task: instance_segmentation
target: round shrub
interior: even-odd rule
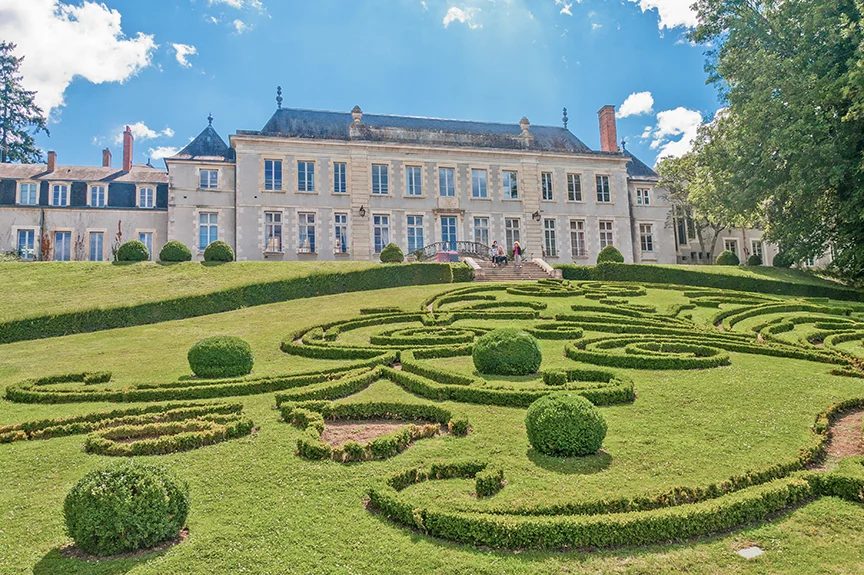
[[[384,263],[400,263],[404,261],[404,255],[401,249],[394,243],[388,243],[382,250],[380,254],[380,260]]]
[[[216,240],[207,246],[204,252],[204,258],[205,262],[233,262],[235,257],[233,250],[230,245],[225,242],[220,240]]]
[[[727,266],[736,266],[740,264],[740,260],[738,256],[733,252],[729,250],[725,250],[719,254],[716,260],[716,265]]]
[[[615,247],[611,245],[608,245],[599,252],[596,263],[611,262],[623,263],[625,261],[622,253]]]
[[[791,257],[785,252],[778,252],[773,259],[772,266],[779,268],[790,268],[794,262]]]
[[[598,453],[607,432],[607,425],[600,411],[587,399],[573,392],[563,391],[553,393],[542,397],[531,404],[526,413],[526,428],[529,441],[533,448],[542,453],[557,456],[582,456]]]
[[[90,472],[74,486],[65,499],[64,514],[67,532],[79,549],[89,554],[110,555],[152,547],[176,536],[185,523],[189,507],[189,487],[164,468],[127,461],[107,468]]]
[[[501,328],[493,330],[477,339],[473,347],[473,360],[475,368],[481,373],[499,375],[526,375],[536,373],[540,366],[542,359],[541,351],[534,337],[522,330],[515,328]]]
[[[187,357],[191,369],[198,377],[207,378],[215,378],[236,377],[249,374],[252,369],[254,360],[251,348],[245,340],[231,336],[217,336],[198,341],[190,348]]]
[[[122,244],[117,251],[117,260],[123,262],[139,262],[149,260],[150,256],[150,252],[143,242],[136,240],[131,240]]]
[[[165,262],[180,262],[191,261],[192,257],[191,250],[183,243],[177,240],[171,240],[164,245],[161,250],[159,256],[160,261]]]
[[[748,266],[761,266],[763,262],[762,257],[757,254],[753,254],[749,257],[747,262]]]

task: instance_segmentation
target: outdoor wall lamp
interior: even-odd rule
[[[540,211],[535,211],[532,215],[533,220],[538,222],[541,220],[541,216]]]
[[[365,207],[361,205],[361,206],[359,209],[359,214],[361,218],[365,217],[366,215],[366,211]]]

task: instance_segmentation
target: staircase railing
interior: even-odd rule
[[[421,250],[425,259],[434,257],[438,252],[450,252],[454,251],[463,256],[469,256],[476,259],[489,260],[491,257],[491,248],[488,246],[479,242],[459,241],[451,241],[447,242],[437,242],[426,246]]]

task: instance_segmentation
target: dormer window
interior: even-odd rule
[[[90,186],[89,202],[88,203],[90,207],[106,207],[106,188],[103,186]]]
[[[139,189],[139,198],[138,207],[141,208],[152,209],[155,205],[155,192],[153,188],[147,187],[143,187]]]
[[[38,205],[38,189],[37,184],[33,183],[20,183],[19,202],[20,205]]]
[[[51,205],[60,207],[69,206],[69,200],[68,185],[64,184],[54,184],[52,187]]]
[[[218,189],[218,170],[209,170],[201,169],[199,172],[199,185],[200,189]]]

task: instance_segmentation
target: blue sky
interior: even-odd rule
[[[39,90],[39,100],[51,116],[51,137],[38,137],[40,147],[57,151],[59,164],[99,165],[102,147],[111,147],[118,166],[121,147],[115,142],[126,123],[134,126],[136,164],[181,148],[205,127],[208,113],[214,114],[214,125],[224,138],[239,129],[261,129],[275,108],[275,87],[283,86],[284,106],[348,111],[357,103],[367,112],[427,116],[517,123],[524,114],[534,124],[560,125],[563,106],[568,108],[570,130],[593,148],[599,148],[597,110],[606,103],[619,107],[618,132],[628,149],[651,165],[659,155],[683,153],[700,121],[711,119],[719,106],[714,88],[705,85],[704,48],[686,42],[687,27],[696,21],[685,0],[367,0],[107,0],[99,3],[70,0],[0,0],[0,37],[18,43],[27,87]]]

